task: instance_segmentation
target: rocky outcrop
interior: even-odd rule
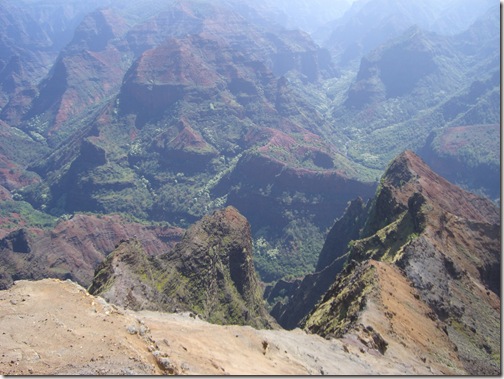
[[[55,134],[63,125],[89,108],[98,104],[118,90],[125,72],[124,62],[127,61],[128,53],[123,41],[119,39],[126,30],[125,21],[110,9],[99,9],[86,16],[76,30],[73,39],[58,57],[49,75],[39,86],[39,92],[25,118],[34,120],[38,116],[50,120],[42,132],[47,138]]]
[[[12,232],[0,240],[0,249],[5,249],[13,251],[15,253],[23,253],[27,254],[31,252],[29,237],[26,229],[22,228]]]
[[[191,173],[196,171],[202,171],[207,168],[207,164],[212,159],[218,156],[218,151],[202,137],[200,133],[192,128],[187,121],[181,120],[177,128],[178,134],[174,137],[171,131],[163,132],[153,143],[154,149],[160,152],[160,161],[165,165],[173,169]]]
[[[310,313],[309,317],[305,324],[305,328],[312,332],[325,336],[341,337],[355,326],[361,312],[365,309],[368,294],[375,288],[377,279],[373,265],[369,264],[348,265],[345,270],[340,273],[337,280],[326,293],[317,306],[314,311]]]
[[[116,305],[133,310],[140,310],[144,309],[155,310],[163,310],[162,303],[169,303],[170,299],[161,292],[156,289],[159,287],[149,285],[148,280],[153,280],[153,271],[149,266],[153,264],[142,245],[138,240],[123,240],[111,254],[97,267],[93,281],[89,289],[90,294],[97,294]]]
[[[500,261],[500,224],[499,211],[492,202],[462,190],[436,174],[417,156],[408,150],[393,161],[384,175],[377,193],[370,206],[368,217],[358,239],[349,243],[346,266],[324,297],[307,318],[305,325],[309,330],[324,335],[342,336],[371,314],[383,312],[387,315],[386,298],[394,294],[385,292],[383,283],[367,283],[358,272],[359,267],[378,267],[377,260],[385,271],[394,270],[405,284],[404,289],[396,288],[397,292],[413,287],[417,299],[430,309],[426,317],[435,322],[437,330],[443,330],[447,337],[446,354],[455,353],[460,361],[458,365],[473,374],[498,374],[499,367],[495,357],[500,354],[500,336],[494,332],[499,329],[500,291],[500,275],[496,274]],[[365,304],[374,290],[380,298],[380,310]],[[355,286],[355,293],[350,296],[344,295]],[[394,313],[388,315],[394,328]],[[346,284],[348,280],[356,281],[353,287]],[[357,305],[350,305],[360,298],[364,300]],[[417,327],[412,327],[411,335],[417,334]]]
[[[403,39],[399,39],[396,43],[378,49],[368,56],[362,59],[358,75],[354,84],[349,90],[346,105],[350,107],[361,108],[372,103],[406,95],[411,92],[419,81],[438,70],[434,57],[434,52],[439,49],[439,42],[421,30],[417,26],[405,31]]]
[[[14,230],[0,240],[0,288],[7,288],[11,286],[14,280],[29,279],[39,279],[50,277],[65,279],[69,278],[85,286],[89,286],[92,281],[94,272],[99,263],[119,245],[120,241],[135,238],[140,241],[142,247],[148,256],[153,256],[168,252],[182,236],[183,229],[135,223],[115,215],[100,216],[84,215],[76,215],[70,219],[59,222],[54,228],[46,230],[28,227]]]
[[[211,322],[222,324],[245,324],[260,327],[271,326],[273,323],[264,308],[261,292],[253,265],[250,227],[246,219],[234,208],[228,207],[205,217],[188,229],[182,240],[178,243],[173,251],[156,257],[147,257],[139,244],[134,242],[124,243],[98,268],[90,292],[101,296],[113,303],[136,309],[148,309],[168,311],[190,311]]]
[[[273,158],[265,154],[248,154],[243,156],[234,170],[225,184],[230,187],[238,185],[246,187],[249,191],[231,192],[228,197],[228,203],[240,209],[258,228],[265,224],[280,226],[287,221],[281,219],[286,204],[291,209],[298,206],[308,209],[318,225],[329,225],[334,219],[334,214],[341,214],[350,200],[357,194],[367,199],[373,192],[375,187],[374,183],[366,183],[349,177],[337,169],[309,169],[292,165]],[[286,200],[287,195],[294,197],[296,193],[303,193],[306,199],[305,204],[296,204],[296,199]],[[261,207],[257,207],[256,201],[261,201],[268,202],[268,217],[260,212],[267,210]],[[268,196],[260,195],[268,185],[272,187]],[[317,196],[317,200],[310,199]],[[251,201],[253,197],[255,201]]]
[[[283,375],[345,375],[442,375],[429,361],[429,367],[410,354],[395,357],[389,353],[393,350],[389,345],[384,356],[374,349],[382,347],[379,331],[361,328],[353,340],[327,340],[317,335],[296,331],[254,329],[248,326],[211,324],[197,318],[190,312],[172,313],[125,310],[90,294],[82,287],[70,281],[47,279],[39,281],[18,281],[10,290],[0,291],[0,333],[3,337],[0,370],[4,375],[86,375],[204,375],[260,376]]]
[[[339,338],[350,346],[357,344],[362,354],[371,354],[387,357],[399,357],[411,354],[416,357],[417,367],[449,375],[466,374],[463,364],[457,356],[456,347],[445,332],[445,326],[433,315],[432,311],[420,298],[418,293],[396,265],[372,260],[367,260],[359,263],[355,261],[343,270],[334,284],[308,318],[304,328],[327,338]]]

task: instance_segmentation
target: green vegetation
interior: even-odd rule
[[[129,2],[118,11],[127,19],[124,27],[134,34],[142,30],[153,35],[145,40],[118,36],[108,43],[122,58],[114,61],[86,60],[80,46],[69,45],[65,57],[68,66],[61,78],[48,77],[38,83],[23,77],[19,82],[39,84],[39,94],[45,94],[59,78],[62,85],[46,105],[37,92],[22,101],[42,104],[12,116],[13,125],[1,125],[0,154],[16,164],[24,182],[41,178],[41,183],[28,185],[18,191],[20,198],[39,210],[56,216],[81,211],[104,213],[123,212],[144,220],[166,221],[185,228],[204,215],[229,204],[248,209],[256,240],[263,238],[264,243],[256,248],[256,265],[263,280],[270,281],[285,276],[301,276],[313,270],[326,231],[342,210],[327,206],[343,196],[353,196],[347,185],[306,189],[307,171],[322,176],[336,170],[348,179],[375,183],[390,160],[405,149],[421,150],[430,136],[435,136],[432,147],[441,154],[454,154],[462,163],[459,180],[472,189],[494,185],[478,180],[478,184],[465,180],[466,168],[500,167],[499,130],[454,130],[457,125],[500,124],[500,82],[498,76],[498,38],[489,32],[494,18],[482,19],[468,34],[446,37],[412,28],[368,53],[359,68],[360,55],[353,58],[351,64],[340,64],[340,52],[334,55],[332,65],[308,36],[301,33],[266,33],[246,22],[237,29],[220,35],[218,44],[213,39],[214,32],[203,19],[221,15],[219,6],[196,1],[180,9],[178,3],[158,0],[145,9]],[[170,35],[184,54],[173,54],[174,63],[181,70],[180,96],[171,102],[155,95],[170,62],[153,58],[156,54],[144,54],[145,68],[140,69],[132,60],[147,50],[163,55],[165,46],[157,43]],[[261,183],[248,183],[245,177],[257,174],[250,182],[259,182],[269,167],[254,167],[247,172],[239,165],[247,155],[269,159],[293,170],[287,181],[279,172]],[[179,23],[145,21],[162,13],[161,9],[183,17]],[[205,69],[217,79],[210,83],[199,77],[201,67],[191,67],[197,57],[204,60]],[[100,162],[92,162],[97,154],[83,153],[84,140],[99,152]],[[248,206],[257,199],[268,199],[265,211]],[[278,54],[298,56],[284,67]],[[206,54],[202,45],[217,46],[213,54]],[[116,82],[105,76],[112,64]],[[31,92],[21,84],[16,93]],[[55,118],[70,117],[56,126]],[[191,33],[200,30],[198,44]],[[158,104],[146,110],[141,104]],[[224,12],[242,12],[234,7]],[[326,211],[335,214],[318,216]]]
[[[282,239],[275,243],[273,238],[269,237],[267,230],[260,230],[255,234],[254,247],[254,265],[262,280],[266,282],[271,282],[283,278],[298,278],[303,276],[307,273],[313,272],[323,245],[325,234],[322,232],[312,223],[303,218],[294,218],[281,230]]]
[[[500,166],[500,127],[496,124],[494,125],[478,125],[463,127],[448,127],[440,130],[434,139],[432,145],[433,148],[440,157],[451,156],[463,162],[469,167],[476,167],[483,164]]]
[[[0,219],[1,221],[0,226],[4,229],[13,229],[21,227],[50,228],[55,226],[58,219],[43,212],[36,210],[28,203],[24,201],[3,201],[0,210]]]
[[[404,248],[410,242],[417,238],[418,234],[415,229],[413,218],[409,211],[404,211],[398,218],[381,229],[371,236],[363,239],[353,241],[349,247],[349,255],[348,260],[354,259],[358,261],[362,261],[366,259],[373,259],[388,262],[394,262],[400,259]]]
[[[120,291],[111,291],[104,293],[113,286],[120,289],[122,285],[134,293],[141,290],[142,302],[130,304],[134,308],[144,308],[143,303],[147,304],[147,308],[161,309],[172,312],[176,309],[191,310],[210,322],[221,324],[233,324],[263,326],[267,324],[260,288],[251,265],[250,244],[246,231],[248,227],[244,218],[231,208],[226,209],[205,217],[190,228],[183,239],[172,252],[158,256],[147,256],[139,241],[133,240],[121,244],[101,265],[90,289],[92,293],[115,297]],[[117,270],[130,274],[116,277]],[[130,300],[113,298],[121,302]]]
[[[339,337],[343,336],[357,319],[360,312],[364,309],[366,302],[366,298],[373,290],[376,285],[375,268],[371,265],[364,265],[341,276],[329,290],[321,302],[307,318],[304,327],[311,332],[324,336]]]

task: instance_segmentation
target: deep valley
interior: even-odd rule
[[[501,371],[501,178],[500,7],[492,0],[141,0],[5,0],[0,3],[0,301],[4,353],[0,361],[0,374],[44,375],[59,374],[320,374],[499,375]],[[82,357],[74,351],[82,339]],[[49,339],[46,355],[40,346]],[[53,298],[56,309],[44,303]]]

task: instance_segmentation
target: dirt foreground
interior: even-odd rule
[[[441,374],[437,370],[418,364],[416,359],[404,352],[400,356],[388,351],[384,355],[359,343],[358,338],[347,337],[341,340],[335,339],[327,340],[300,330],[257,330],[250,327],[212,325],[191,314],[172,314],[145,311],[137,312],[121,309],[87,293],[85,289],[71,281],[45,279],[40,281],[18,281],[10,290],[0,291],[0,374],[5,375],[135,375],[169,374],[242,375],[321,375],[375,375],[379,374],[394,375],[403,374],[416,375]]]

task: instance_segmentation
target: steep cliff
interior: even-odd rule
[[[417,152],[433,170],[450,181],[464,188],[471,188],[495,201],[500,201],[500,137],[501,129],[499,124],[484,124],[482,125],[470,125],[446,127],[430,134],[424,147]],[[482,103],[487,101],[481,99]]]
[[[125,242],[98,267],[90,292],[103,297],[109,301],[136,310],[144,309],[170,311],[191,311],[208,321],[221,324],[246,324],[258,327],[271,326],[273,322],[268,316],[264,306],[252,259],[252,246],[249,223],[235,208],[228,207],[205,217],[188,229],[184,237],[171,252],[155,257],[148,257],[138,243],[133,241]]]
[[[412,324],[407,337],[432,335],[432,339],[416,344],[412,348],[422,347],[419,354],[431,355],[433,360],[436,353],[441,354],[446,370],[462,368],[473,374],[495,374],[499,373],[500,339],[500,223],[499,210],[492,202],[462,190],[436,174],[418,157],[407,150],[391,163],[371,204],[368,217],[359,239],[352,241],[348,246],[347,264],[327,293],[307,318],[305,325],[307,329],[324,336],[342,336],[358,327],[365,320],[387,340],[398,340],[394,331],[401,321],[389,308],[389,301],[396,301],[402,315],[415,311],[398,299],[401,292],[409,292],[430,310],[424,314],[422,324]],[[441,338],[446,342],[437,352],[428,345]],[[433,321],[436,327],[429,332],[423,329]],[[454,351],[460,360],[449,363]],[[388,322],[381,324],[376,322],[378,315]],[[357,274],[358,270],[365,270],[366,274]],[[392,274],[400,279],[392,282]],[[385,288],[396,287],[390,291]]]
[[[349,202],[344,214],[332,227],[327,236],[319,257],[315,273],[307,275],[301,280],[286,283],[282,281],[277,282],[269,294],[264,293],[267,300],[272,306],[271,314],[285,329],[292,329],[298,326],[306,315],[310,312],[333,283],[337,275],[342,269],[347,258],[347,245],[352,240],[358,238],[359,234],[367,215],[367,210],[362,199],[358,198],[356,200]],[[284,296],[284,301],[277,301],[275,294],[281,291]]]
[[[133,238],[138,239],[148,255],[157,255],[168,252],[181,238],[183,234],[183,229],[159,225],[147,225],[134,222],[118,215],[96,216],[79,214],[67,220],[62,220],[51,228],[44,228],[22,225],[26,222],[20,214],[15,221],[19,224],[14,224],[10,231],[0,235],[0,288],[9,288],[15,280],[28,279],[35,280],[50,277],[73,280],[84,286],[89,286],[93,279],[94,272],[99,263],[119,245],[121,241]]]

